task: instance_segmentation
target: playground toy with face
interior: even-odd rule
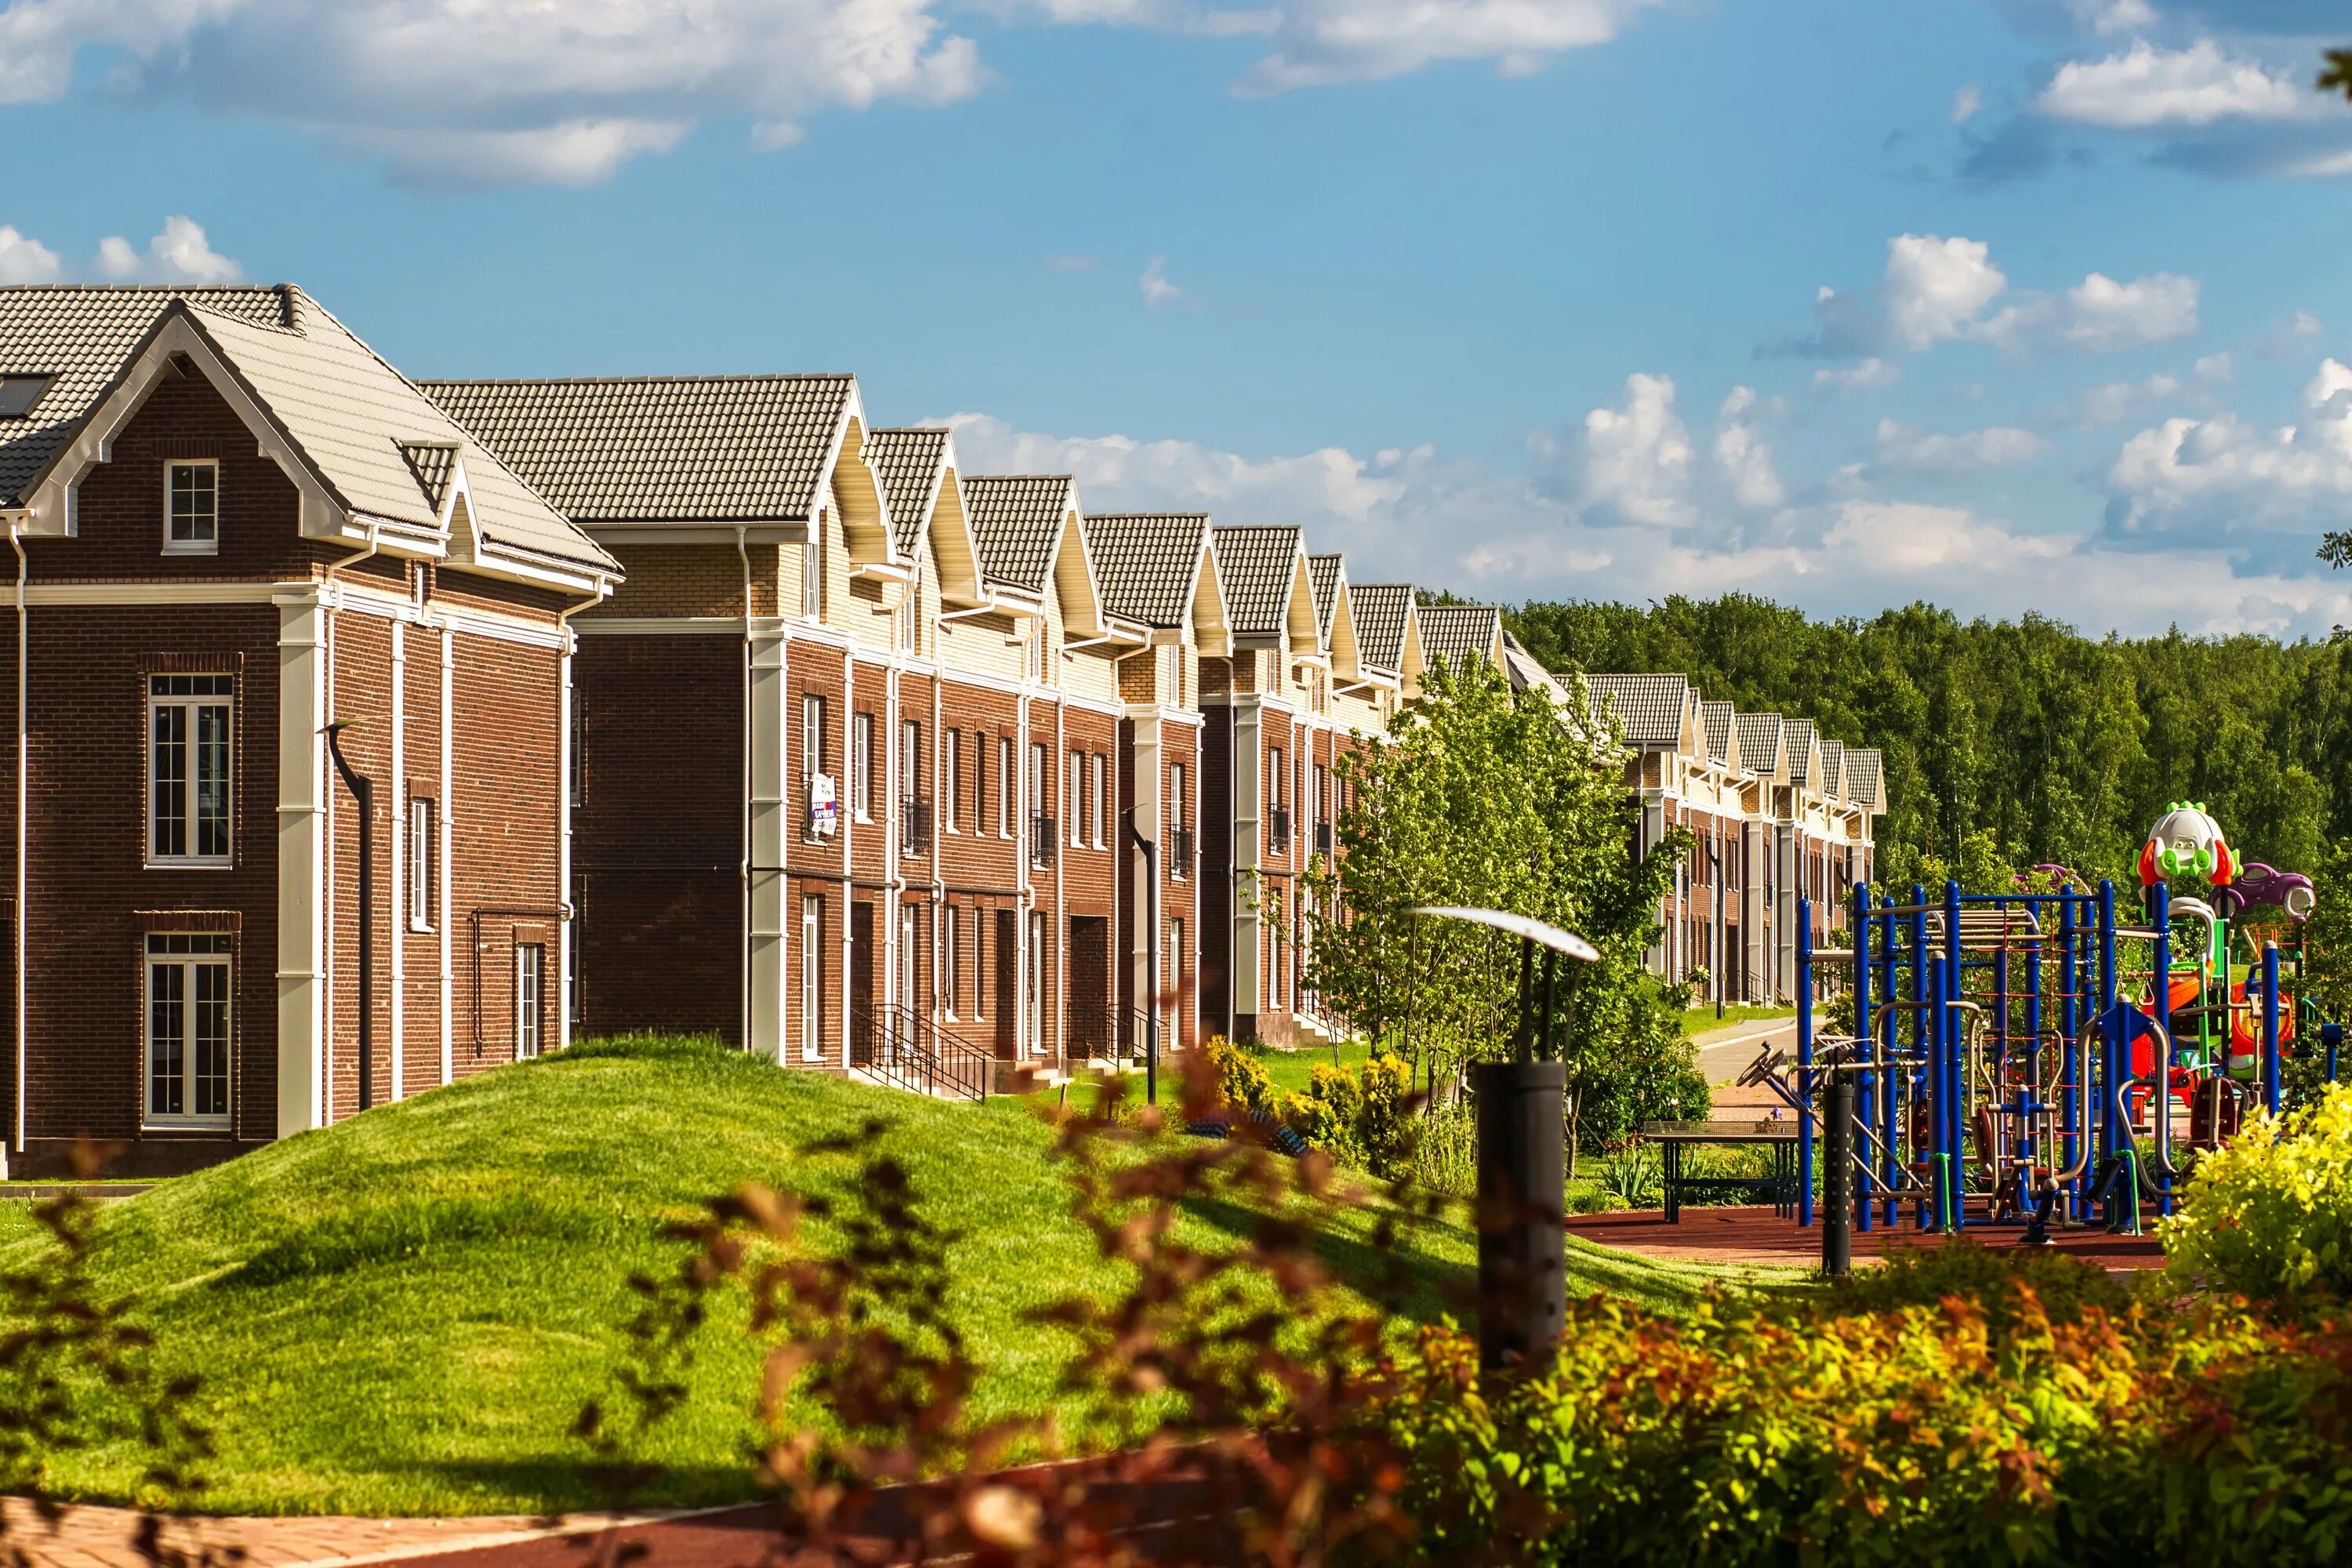
[[[2143,888],[2179,878],[2199,878],[2220,889],[2233,883],[2240,867],[2218,824],[2200,803],[2172,803],[2153,828],[2138,867]]]

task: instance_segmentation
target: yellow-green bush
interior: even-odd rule
[[[2262,1114],[2252,1118],[2227,1147],[2200,1156],[2181,1210],[2162,1223],[2168,1268],[2177,1279],[2258,1298],[2352,1297],[2352,1088],[2336,1087],[2316,1103],[2276,1120]]]
[[[1201,1047],[1216,1072],[1219,1092],[1228,1105],[1245,1110],[1276,1110],[1278,1095],[1262,1061],[1247,1049],[1219,1034],[1209,1037]]]

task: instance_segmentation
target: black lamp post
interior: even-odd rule
[[[354,797],[359,817],[358,912],[359,1058],[359,1109],[363,1111],[373,1107],[373,782],[352,768],[340,747],[340,733],[352,721],[337,720],[322,731],[334,765]]]
[[[1565,1323],[1564,1062],[1550,1057],[1559,956],[1591,963],[1600,955],[1583,938],[1529,918],[1484,909],[1424,908],[1416,912],[1483,924],[1521,938],[1520,1007],[1513,1060],[1476,1064],[1472,1070],[1477,1142],[1478,1310],[1482,1368],[1495,1372],[1531,1364],[1556,1346]],[[1545,950],[1541,984],[1537,980],[1534,958],[1538,946]]]

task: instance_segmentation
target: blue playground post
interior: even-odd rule
[[[2149,923],[2154,931],[2150,1016],[2159,1026],[2166,1049],[2154,1049],[2158,1040],[2151,1040],[2152,1080],[2150,1087],[2151,1139],[2156,1153],[2149,1169],[2158,1195],[2158,1213],[2168,1215],[2171,1212],[2171,1182],[2168,1175],[2171,1102],[2170,1072],[2174,1057],[2169,1044],[2173,1031],[2169,988],[2168,885],[2159,880],[2148,888]],[[2121,1070],[2129,1073],[2129,1054],[2126,1050]]]
[[[1869,958],[1871,894],[1867,883],[1855,887],[1853,942],[1854,959],[1854,1034],[1857,1046],[1868,1057],[1875,1037],[1874,1022],[1870,1011],[1872,968]],[[1860,1167],[1854,1187],[1854,1224],[1859,1232],[1867,1233],[1871,1227],[1872,1207],[1869,1200],[1874,1169],[1865,1151],[1857,1150]],[[1867,1125],[1871,1076],[1866,1070],[1857,1075],[1856,1120]]]
[[[2263,1089],[2266,1108],[2274,1117],[2281,1109],[2281,1064],[2279,1018],[2280,981],[2278,947],[2274,940],[2264,943],[2263,961],[2263,1007],[2262,1035]]]
[[[1946,1056],[1946,1093],[1939,1106],[1946,1127],[1947,1148],[1951,1158],[1947,1175],[1951,1184],[1951,1209],[1947,1227],[1958,1231],[1965,1223],[1960,1162],[1966,1126],[1964,1100],[1967,1076],[1960,1061],[1964,1052],[1965,1025],[1962,1016],[1948,1005],[1962,1000],[1963,961],[1959,921],[1961,896],[1958,880],[1949,880],[1945,890],[1945,908],[1947,962],[1942,972],[1939,996],[1945,1006],[1943,1038]]]

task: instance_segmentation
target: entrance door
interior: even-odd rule
[[[1047,991],[1045,976],[1047,920],[1043,912],[1033,912],[1031,916],[1025,982],[1025,1011],[1028,1020],[1029,1054],[1041,1055],[1045,1051],[1045,1001]]]
[[[1007,1061],[1018,1057],[1018,1029],[1025,1010],[1022,995],[1018,912],[1004,908],[992,912],[994,930],[992,965],[989,979],[992,1000],[997,1055]]]
[[[874,951],[874,908],[870,901],[853,900],[850,905],[851,949],[847,994],[853,1062],[870,1063],[877,1044],[872,1010],[876,974]]]
[[[1112,999],[1110,921],[1101,916],[1072,916],[1069,921],[1067,1023],[1069,1054],[1073,1059],[1110,1056],[1119,1033]]]
[[[898,1004],[901,1017],[902,1032],[912,1033],[912,1021],[927,1013],[917,992],[920,967],[919,961],[919,909],[913,903],[900,905]]]

